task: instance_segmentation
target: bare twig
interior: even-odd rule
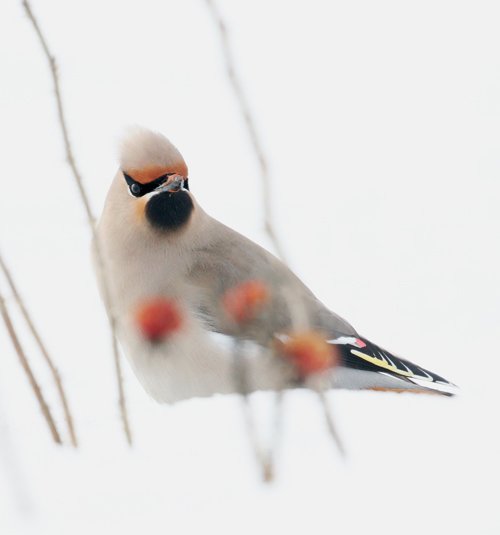
[[[270,483],[274,478],[274,461],[272,453],[272,450],[266,451],[262,446],[259,440],[252,409],[248,394],[244,394],[242,398],[243,402],[243,411],[247,430],[252,447],[257,461],[260,467],[261,467],[262,479],[265,483]]]
[[[330,435],[337,447],[342,457],[346,457],[346,452],[341,439],[334,424],[334,419],[325,392],[329,386],[316,381],[311,385],[316,393],[324,414],[326,425]],[[304,308],[301,304],[295,293],[286,287],[282,292],[289,308],[291,315],[291,321],[293,330],[297,331],[304,330],[309,328],[309,319]]]
[[[53,439],[58,444],[62,444],[59,432],[52,416],[51,411],[45,399],[28,361],[25,353],[21,345],[9,313],[7,309],[4,297],[0,293],[0,312],[6,327],[9,336],[19,359],[21,365],[26,375],[41,409],[43,415],[47,423]]]
[[[253,117],[241,83],[237,73],[227,30],[226,25],[214,1],[215,0],[205,0],[212,17],[219,31],[222,51],[224,56],[226,72],[239,106],[241,114],[244,120],[253,149],[259,165],[262,185],[264,216],[264,229],[270,239],[277,254],[284,262],[286,259],[285,252],[278,238],[273,222],[273,214],[271,200],[271,183],[268,164],[258,135]]]
[[[324,386],[316,390],[321,405],[323,410],[326,425],[331,437],[336,445],[342,457],[345,458],[346,456],[346,451],[344,447],[343,443],[338,433],[334,424],[333,416],[326,396]]]
[[[264,228],[279,258],[284,262],[288,264],[284,249],[279,239],[273,223],[273,213],[271,199],[271,178],[267,161],[261,144],[250,108],[237,73],[226,25],[216,5],[214,0],[205,0],[214,22],[218,29],[225,63],[226,73],[238,102],[241,114],[246,125],[249,137],[259,165],[262,187],[262,199],[264,211]],[[304,307],[291,288],[283,288],[282,294],[289,309],[293,328],[305,328],[308,324],[308,318]],[[324,390],[317,390],[320,402],[323,408],[329,432],[343,455],[344,450],[333,424],[333,418],[326,400]],[[276,425],[279,430],[282,415],[281,403],[277,396],[275,406],[276,410]],[[282,392],[276,392],[278,396],[282,396]]]
[[[274,473],[277,454],[281,439],[283,430],[283,417],[284,413],[283,404],[285,392],[283,388],[279,388],[275,393],[273,407],[274,413],[273,417],[272,432],[270,442],[272,445],[268,452],[268,464],[271,468],[270,477],[267,481],[271,481],[274,476]]]
[[[205,0],[215,25],[218,29],[225,63],[226,73],[239,106],[240,112],[245,123],[250,141],[259,165],[261,180],[262,198],[264,213],[264,229],[270,240],[278,257],[286,263],[286,255],[273,224],[273,213],[271,199],[271,180],[267,160],[259,138],[253,117],[241,83],[237,73],[226,25],[216,5],[214,0]],[[272,477],[273,461],[282,430],[283,410],[283,390],[277,390],[274,403],[275,429],[272,446],[261,462],[264,470],[264,481],[271,481]],[[255,431],[250,428],[251,408],[245,396],[245,403],[246,407],[245,414],[250,436],[255,435]],[[289,292],[285,291],[283,296],[288,305],[292,307],[297,300],[292,297]],[[290,308],[292,319],[303,316],[300,312],[294,313],[294,308]]]
[[[57,66],[55,57],[51,52],[28,0],[23,0],[22,4],[38,38],[39,42],[48,61],[53,83],[59,123],[63,139],[67,162],[70,167],[77,186],[82,203],[84,207],[94,243],[97,266],[102,283],[103,291],[103,300],[107,310],[112,341],[112,349],[118,386],[119,404],[123,427],[128,443],[132,445],[132,436],[128,418],[121,366],[121,362],[116,334],[116,320],[112,306],[111,297],[101,244],[96,232],[95,220],[81,175],[76,164],[69,136],[62,100]]]
[[[274,458],[272,449],[266,450],[260,441],[249,396],[251,388],[248,382],[247,365],[244,352],[242,348],[243,341],[238,338],[234,339],[233,353],[234,373],[238,391],[241,395],[243,412],[248,436],[257,462],[261,470],[263,482],[270,483],[274,477]]]
[[[74,447],[78,445],[72,416],[59,372],[44,343],[38,331],[35,326],[23,300],[18,291],[10,271],[7,267],[0,252],[0,268],[3,272],[12,293],[17,303],[29,329],[39,348],[51,372],[59,395],[68,429],[71,442]]]

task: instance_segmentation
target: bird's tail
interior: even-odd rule
[[[451,396],[457,392],[457,386],[438,375],[408,361],[398,357],[374,344],[366,339],[348,336],[342,336],[328,341],[337,346],[340,351],[342,363],[337,377],[334,381],[338,387],[357,388],[363,388],[375,390],[402,391],[433,393]]]

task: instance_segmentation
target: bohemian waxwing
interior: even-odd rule
[[[116,319],[119,339],[136,374],[147,392],[158,401],[173,402],[183,399],[239,391],[235,380],[233,339],[242,339],[246,369],[246,391],[278,389],[300,384],[292,367],[264,348],[269,342],[269,337],[285,338],[292,327],[295,305],[310,328],[322,333],[340,356],[340,366],[327,372],[328,385],[339,388],[454,393],[455,386],[441,377],[390,353],[361,337],[349,323],[325,307],[299,279],[279,260],[261,247],[206,214],[189,189],[187,167],[181,154],[163,135],[144,129],[134,129],[122,142],[120,168],[111,184],[97,232],[104,258],[113,312]],[[244,330],[227,319],[220,304],[226,291],[249,280],[262,282],[271,288],[272,296],[263,313]],[[174,304],[181,318],[179,326],[170,336],[152,342],[138,327],[137,310],[146,302],[164,297]]]

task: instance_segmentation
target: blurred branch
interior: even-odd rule
[[[9,313],[7,309],[4,297],[0,293],[0,314],[2,317],[8,333],[23,369],[26,375],[41,409],[43,415],[47,423],[53,439],[58,444],[62,444],[59,432],[53,418],[49,407],[45,399],[28,361],[25,353],[21,345]]]
[[[234,341],[233,352],[233,358],[235,378],[237,385],[237,390],[241,395],[243,412],[247,433],[257,462],[261,470],[262,478],[265,483],[271,482],[274,477],[274,456],[272,447],[267,449],[263,447],[259,438],[249,394],[252,389],[248,383],[247,365],[245,355],[242,346],[244,342],[237,337]],[[276,398],[275,409],[277,415],[281,405],[281,392],[279,392],[279,398]],[[282,426],[276,425],[276,430]]]
[[[53,83],[59,123],[63,138],[67,162],[70,167],[77,186],[81,201],[84,207],[94,243],[98,271],[102,280],[104,303],[107,310],[112,341],[112,349],[118,388],[120,411],[124,430],[128,443],[132,445],[132,437],[129,422],[124,389],[120,357],[116,333],[116,321],[111,304],[111,297],[101,244],[96,232],[95,219],[92,211],[87,193],[84,186],[82,177],[77,167],[69,137],[66,119],[62,100],[56,59],[50,50],[28,0],[23,0],[22,4],[38,38],[39,42],[48,61]]]
[[[228,33],[226,25],[214,1],[215,0],[205,0],[215,24],[218,29],[225,63],[226,72],[239,106],[241,114],[244,120],[247,130],[260,170],[263,197],[262,197],[264,212],[264,229],[270,239],[277,254],[283,261],[286,261],[285,252],[275,230],[273,222],[273,213],[271,201],[271,179],[268,164],[258,135],[253,117],[240,80],[237,73]]]
[[[39,333],[35,326],[22,298],[19,293],[15,284],[13,278],[0,253],[0,268],[4,274],[11,291],[17,303],[29,329],[39,348],[52,374],[62,405],[72,445],[75,447],[78,445],[72,416],[70,411],[68,402],[59,372],[48,352],[47,348],[43,342]]]
[[[346,450],[334,424],[334,420],[328,401],[325,391],[325,387],[323,387],[316,390],[320,403],[322,407],[326,425],[330,435],[337,447],[341,456],[344,458],[346,457]]]
[[[215,0],[205,0],[211,15],[219,33],[222,51],[224,57],[226,73],[238,103],[259,166],[262,186],[262,200],[264,211],[264,228],[278,256],[284,263],[288,264],[284,250],[273,224],[273,213],[271,199],[271,178],[267,161],[257,131],[253,117],[240,80],[237,73],[233,54],[230,43],[227,27],[216,5]],[[307,328],[309,321],[305,309],[297,295],[289,288],[284,288],[282,294],[289,309],[293,328]],[[344,449],[334,426],[332,415],[324,393],[324,389],[314,389],[317,393],[324,412],[328,430],[338,447],[342,455],[344,455]],[[282,416],[281,401],[282,393],[278,391],[275,405],[276,415],[276,427],[279,431]]]
[[[262,199],[264,211],[264,229],[270,240],[278,257],[285,261],[285,253],[273,225],[273,214],[271,200],[271,182],[268,165],[256,128],[254,120],[240,80],[237,74],[226,25],[216,5],[214,0],[205,0],[214,22],[218,30],[225,63],[226,73],[239,106],[260,170],[262,193]],[[276,430],[274,443],[277,442],[281,428],[282,412],[282,391],[277,391],[274,405]],[[261,466],[263,467],[264,481],[272,481],[272,474],[273,446],[265,458],[261,456]],[[247,424],[247,428],[251,437],[256,433],[252,428],[253,424],[251,408],[245,394],[245,417]]]

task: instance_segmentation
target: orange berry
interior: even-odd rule
[[[283,357],[288,359],[297,369],[300,375],[304,377],[314,373],[318,373],[324,371],[337,365],[339,361],[337,349],[326,341],[318,332],[311,331],[292,334],[287,340],[279,345],[279,350]]]
[[[222,299],[223,306],[228,316],[234,321],[239,324],[245,323],[254,319],[262,310],[269,300],[269,292],[267,286],[259,280],[249,280],[226,291]]]
[[[178,330],[182,324],[182,316],[176,303],[171,300],[159,297],[141,303],[136,310],[135,318],[142,335],[150,341],[160,341]]]

